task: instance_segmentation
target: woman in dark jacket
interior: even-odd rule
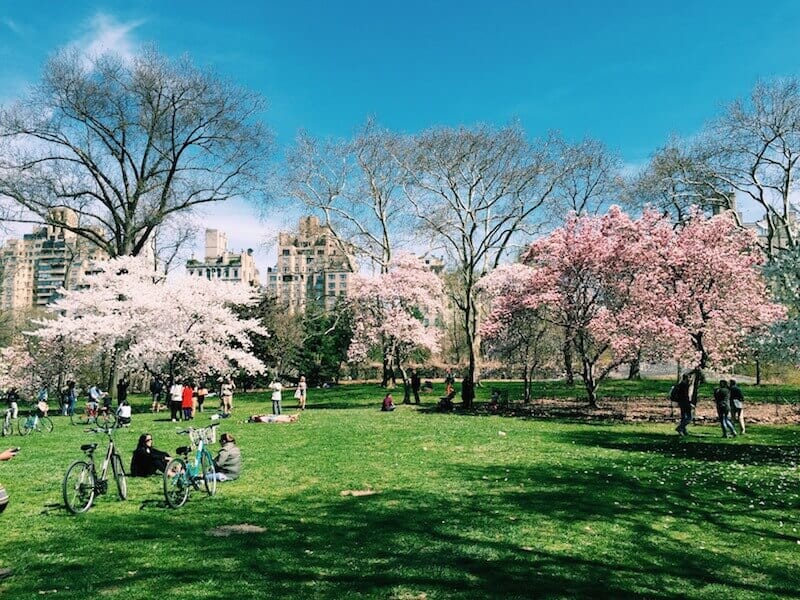
[[[168,454],[153,447],[153,438],[148,432],[140,436],[137,447],[133,453],[130,472],[130,476],[149,476],[158,472],[162,472],[171,458]]]

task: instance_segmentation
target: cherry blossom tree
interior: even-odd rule
[[[38,321],[39,329],[32,333],[44,341],[63,338],[79,345],[91,345],[99,352],[105,352],[116,366],[130,370],[141,368],[153,374],[164,374],[171,379],[178,375],[187,377],[215,373],[229,373],[237,368],[254,374],[264,369],[264,364],[251,353],[252,342],[248,334],[268,334],[255,319],[243,319],[236,316],[233,306],[255,303],[252,290],[246,286],[211,281],[198,277],[167,279],[161,273],[154,271],[148,259],[139,257],[121,257],[96,264],[96,273],[88,277],[86,289],[62,292],[64,296],[50,306],[54,319]]]
[[[555,358],[561,344],[553,335],[553,327],[546,318],[546,306],[539,306],[531,308],[526,301],[530,291],[527,285],[531,274],[531,268],[518,263],[500,266],[479,282],[479,288],[488,296],[493,297],[492,310],[481,326],[480,333],[490,354],[522,367],[524,401],[529,402],[531,398],[531,384],[534,371],[547,364],[554,366],[557,362]]]
[[[33,360],[25,345],[18,340],[14,344],[0,349],[0,390],[5,391],[16,387],[22,397],[33,397],[34,392],[37,382],[31,378],[31,371],[34,365]]]
[[[652,213],[647,213],[639,220],[632,219],[615,206],[601,217],[572,215],[562,227],[532,244],[522,258],[528,268],[517,269],[512,288],[529,291],[518,300],[529,310],[542,310],[543,319],[571,333],[571,343],[580,361],[580,374],[591,406],[596,406],[598,385],[614,369],[636,357],[644,347],[644,340],[653,340],[650,331],[657,308],[642,291],[648,288],[651,268],[658,247],[671,232],[669,225]],[[507,319],[510,310],[501,302],[494,305],[490,324]],[[654,346],[647,351],[657,351]]]
[[[392,260],[386,273],[375,276],[357,276],[349,291],[348,298],[353,314],[353,336],[349,350],[349,359],[353,362],[364,360],[372,349],[388,348],[395,368],[400,372],[404,386],[404,403],[410,402],[410,382],[406,367],[406,363],[413,351],[421,349],[436,352],[439,347],[440,332],[433,321],[441,314],[442,281],[424,265],[420,259],[408,253],[398,253]]]
[[[702,371],[709,366],[730,364],[745,355],[747,335],[784,319],[786,311],[782,305],[772,302],[762,271],[765,256],[759,249],[755,233],[738,227],[733,217],[727,213],[706,219],[698,211],[682,226],[675,230],[668,243],[662,246],[657,264],[659,275],[651,280],[650,303],[660,307],[657,329],[671,347],[674,357],[694,366],[695,381],[702,379]],[[697,388],[695,384],[692,397],[696,400]]]

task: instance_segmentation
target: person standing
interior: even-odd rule
[[[453,386],[455,382],[455,378],[453,374],[451,369],[448,369],[444,380],[445,386],[445,396],[450,396],[453,391]]]
[[[160,378],[156,378],[151,379],[150,388],[150,392],[152,397],[152,401],[151,412],[155,413],[159,412],[161,408],[161,404],[163,389],[163,383]]]
[[[680,382],[676,385],[673,391],[673,398],[677,403],[679,407],[681,416],[679,424],[676,429],[679,434],[684,436],[688,435],[686,428],[692,421],[692,407],[690,399],[690,394],[689,373],[684,373]]]
[[[231,378],[229,377],[223,381],[220,389],[221,405],[223,415],[230,415],[232,411],[233,394],[235,386]]]
[[[11,387],[8,391],[5,398],[6,400],[7,408],[11,410],[13,419],[18,419],[18,411],[19,395],[16,387]]]
[[[70,416],[74,415],[77,400],[76,385],[73,380],[68,380],[64,399],[64,416]]]
[[[305,376],[301,375],[299,380],[297,389],[295,393],[295,397],[298,401],[298,405],[301,410],[305,410],[306,405],[307,391],[307,384]]]
[[[721,380],[718,387],[714,390],[713,394],[717,410],[719,420],[722,428],[723,438],[732,437],[736,437],[736,432],[734,427],[729,418],[730,410],[730,395],[727,380]]]
[[[203,407],[206,397],[208,394],[208,390],[202,382],[197,391],[197,403],[199,412],[203,412]]]
[[[170,410],[172,423],[179,420],[182,407],[183,391],[183,387],[180,381],[176,379],[171,387],[169,391],[170,397]]]
[[[181,406],[183,414],[183,420],[186,421],[191,420],[194,406],[194,388],[191,384],[187,382],[182,389],[182,395]]]
[[[462,388],[461,393],[462,401],[466,407],[471,406],[475,396],[474,388],[474,384],[468,373],[462,381]]]
[[[415,404],[420,405],[420,398],[419,394],[421,385],[421,381],[418,373],[416,369],[411,372],[411,386],[414,397]]]
[[[271,400],[272,398],[272,413],[276,415],[281,415],[282,391],[283,387],[280,381],[276,378],[270,383],[269,387],[272,391]]]
[[[729,387],[731,410],[733,423],[738,421],[740,428],[740,434],[745,434],[746,432],[745,424],[743,414],[743,401],[744,399],[742,391],[737,384],[736,380],[731,379],[729,383]]]
[[[121,406],[127,399],[129,384],[126,376],[124,376],[117,382],[117,396],[118,406]]]

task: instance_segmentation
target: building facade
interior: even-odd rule
[[[256,287],[260,285],[259,272],[256,266],[252,249],[236,253],[227,251],[227,237],[225,233],[216,229],[206,229],[205,234],[205,256],[203,261],[192,258],[186,262],[187,275],[202,277],[213,280],[242,283]]]
[[[59,226],[49,225],[35,229],[32,233],[23,235],[22,239],[9,239],[0,249],[0,308],[14,312],[45,306],[57,298],[60,288],[72,289],[77,288],[91,262],[105,258],[106,254],[88,241]],[[77,225],[77,216],[70,209],[55,209],[53,218],[54,222]]]
[[[347,245],[336,238],[328,227],[321,225],[317,216],[307,216],[300,219],[297,232],[281,232],[278,237],[278,254],[276,267],[268,269],[267,282],[268,291],[293,314],[305,312],[311,304],[331,311],[340,297],[346,296],[356,263],[352,253],[347,251]]]

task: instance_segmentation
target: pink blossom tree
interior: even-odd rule
[[[392,259],[387,272],[376,276],[359,276],[355,278],[348,295],[349,304],[353,313],[353,335],[349,351],[349,359],[354,362],[364,360],[373,349],[388,349],[394,367],[400,372],[404,386],[404,403],[410,402],[410,383],[406,365],[413,351],[422,349],[434,352],[438,350],[440,333],[433,322],[441,313],[442,281],[416,257],[407,253],[399,253]]]
[[[636,357],[640,351],[655,351],[655,347],[644,342],[653,338],[649,334],[656,309],[641,292],[648,287],[651,266],[656,257],[656,249],[670,233],[671,229],[654,214],[648,213],[638,220],[631,219],[617,207],[612,207],[607,214],[597,217],[572,215],[564,226],[532,244],[522,259],[530,268],[519,272],[524,281],[514,284],[529,289],[523,304],[530,310],[542,310],[543,318],[571,333],[571,343],[580,361],[581,375],[590,406],[596,406],[598,385],[614,369]],[[496,310],[495,320],[502,310],[502,304]]]
[[[689,220],[674,232],[669,241],[660,250],[657,273],[649,290],[650,302],[659,307],[657,325],[660,335],[670,347],[674,357],[692,365],[696,381],[701,380],[703,370],[709,366],[730,364],[745,355],[749,335],[785,318],[786,312],[783,306],[772,301],[762,272],[764,260],[754,232],[739,228],[731,215],[723,214],[708,219],[696,211]],[[697,384],[693,391],[693,401],[697,396]]]
[[[121,257],[97,264],[96,273],[87,278],[85,290],[63,291],[63,296],[50,306],[55,318],[36,322],[39,327],[33,334],[43,340],[68,339],[74,344],[92,346],[97,353],[105,352],[116,366],[127,370],[144,369],[153,374],[196,376],[212,373],[229,373],[238,368],[252,373],[262,371],[265,366],[251,352],[250,332],[265,335],[266,331],[253,319],[238,318],[232,307],[236,305],[247,305],[256,301],[252,289],[241,285],[212,282],[200,277],[185,277],[170,279],[155,271],[148,260],[138,257]]]
[[[546,307],[542,306],[531,307],[528,303],[530,289],[528,285],[531,274],[531,267],[517,263],[498,267],[479,282],[479,289],[487,296],[492,298],[492,311],[481,325],[480,332],[490,354],[515,365],[521,366],[523,374],[523,391],[525,403],[531,400],[531,383],[535,369],[548,365],[553,367],[557,362],[555,356],[559,350],[560,342],[553,335],[554,326],[546,319]]]

